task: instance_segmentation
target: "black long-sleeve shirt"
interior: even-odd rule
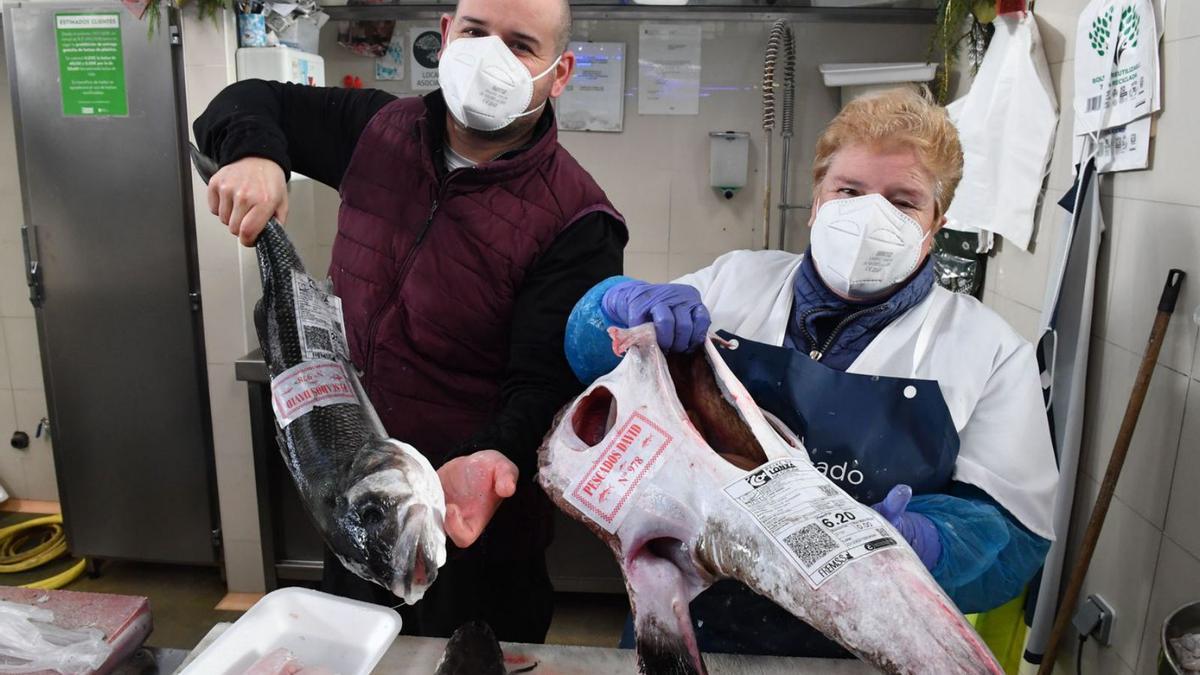
[[[622,272],[622,253],[628,237],[625,226],[610,215],[596,212],[571,224],[531,266],[514,304],[509,358],[501,390],[501,409],[492,424],[453,452],[452,457],[491,447],[500,451],[516,463],[524,480],[536,472],[536,451],[557,410],[581,389],[562,352],[565,323],[575,303],[593,284]],[[217,96],[193,126],[200,149],[223,165],[251,156],[267,158],[279,164],[285,172],[296,171],[337,189],[361,134],[374,114],[396,97],[380,90],[309,87],[250,79],[230,85]],[[554,121],[550,112],[542,116],[534,136],[536,141]]]

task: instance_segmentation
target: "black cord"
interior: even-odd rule
[[[1076,663],[1076,667],[1077,675],[1082,675],[1082,659],[1084,646],[1087,640],[1087,635],[1081,635],[1079,639]]]

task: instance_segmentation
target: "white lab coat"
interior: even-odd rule
[[[1044,406],[1034,348],[994,312],[973,298],[935,287],[927,298],[886,326],[846,372],[938,381],[961,441],[954,479],[983,489],[1031,531],[1044,538],[1053,539],[1052,513],[1058,475]],[[782,346],[793,302],[793,284],[803,256],[780,251],[736,251],[721,256],[712,265],[675,281],[697,287],[711,315],[713,326],[759,342]]]

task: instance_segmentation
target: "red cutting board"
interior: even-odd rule
[[[108,643],[113,645],[113,651],[108,661],[96,673],[103,675],[111,671],[123,662],[144,643],[152,629],[149,601],[147,597],[54,590],[48,591],[8,587],[0,587],[0,600],[30,605],[52,611],[55,617],[54,624],[60,627],[70,629],[92,627],[103,631]],[[45,675],[55,675],[50,671],[44,671]]]

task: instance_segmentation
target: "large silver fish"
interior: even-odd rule
[[[276,416],[280,450],[304,503],[324,539],[345,566],[363,579],[379,584],[411,604],[421,598],[445,561],[444,496],[438,476],[426,458],[411,446],[389,437],[359,382],[354,366],[347,360],[340,320],[340,304],[327,285],[308,276],[296,251],[280,225],[272,218],[255,242],[263,294],[255,309],[255,323],[262,351],[272,379],[272,402]],[[217,166],[192,146],[193,163],[206,183]]]
[[[765,417],[710,343],[693,355],[672,356],[670,364],[656,344],[652,325],[625,331],[613,329],[615,351],[625,356],[616,369],[596,382],[563,411],[541,448],[539,482],[561,509],[586,524],[611,547],[621,567],[633,609],[639,664],[643,674],[705,674],[687,605],[699,593],[720,578],[736,579],[817,629],[865,661],[891,673],[1002,673],[993,656],[897,532],[871,509],[856,502],[814,468],[799,441],[778,422]]]

